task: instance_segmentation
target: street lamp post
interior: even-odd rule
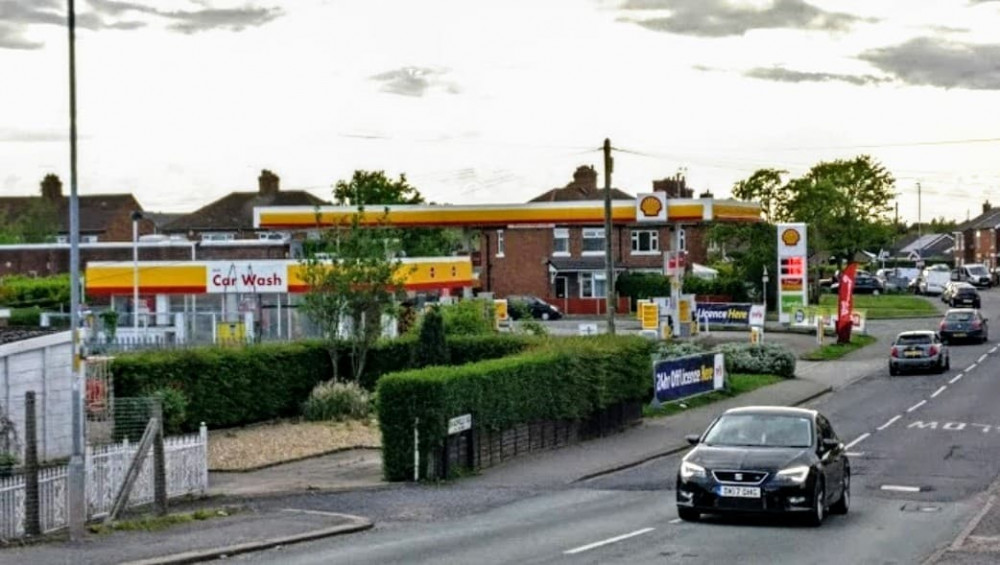
[[[769,277],[766,265],[763,270],[762,281],[762,301],[764,306],[765,316],[766,318],[767,304],[767,284],[769,281]]]
[[[137,335],[139,324],[139,281],[138,258],[138,222],[143,219],[143,215],[141,211],[133,211],[131,217],[133,230],[133,323],[133,327]]]

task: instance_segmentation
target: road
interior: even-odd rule
[[[811,404],[828,415],[850,451],[854,476],[852,509],[848,516],[832,516],[817,530],[774,518],[709,519],[698,524],[679,521],[674,504],[673,483],[680,455],[662,458],[631,469],[570,486],[546,485],[512,485],[506,488],[479,486],[476,477],[443,487],[405,486],[380,492],[309,496],[274,503],[362,514],[374,518],[379,526],[367,533],[310,543],[238,558],[247,562],[302,565],[326,563],[771,563],[919,563],[956,537],[983,504],[983,495],[1000,473],[1000,411],[994,409],[1000,390],[997,340],[990,344],[952,346],[952,370],[944,374],[889,377],[885,368]],[[1000,331],[1000,291],[984,292],[984,309]],[[914,322],[915,327],[934,328],[933,320]]]

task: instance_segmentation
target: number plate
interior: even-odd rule
[[[723,486],[719,486],[718,489],[718,495],[725,497],[750,498],[760,498],[761,494],[761,489],[757,487]]]
[[[954,333],[953,336],[957,338],[966,337],[966,333],[962,332],[958,332],[960,333]]]
[[[906,351],[905,354],[906,357],[921,357],[922,355],[922,351],[916,350],[912,351]]]

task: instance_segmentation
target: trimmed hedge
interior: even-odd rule
[[[419,418],[420,449],[423,456],[440,448],[446,438],[448,419],[471,412],[476,429],[501,431],[522,423],[547,420],[581,420],[601,409],[620,402],[647,398],[651,384],[650,371],[651,357],[655,344],[640,337],[602,337],[554,339],[535,350],[514,356],[458,366],[431,367],[386,375],[379,380],[377,391],[377,411],[383,439],[383,468],[387,480],[405,480],[413,477],[413,423]]]
[[[762,374],[770,374],[793,379],[795,375],[796,356],[788,347],[782,344],[768,343],[759,344],[737,343],[727,343],[719,346],[716,350],[725,353],[727,373]]]
[[[306,341],[293,343],[264,344],[238,348],[207,347],[178,350],[131,353],[116,357],[111,367],[117,397],[148,396],[167,387],[180,392],[187,401],[182,428],[193,432],[203,420],[211,428],[229,427],[297,415],[314,386],[332,377],[332,364],[328,353],[322,341]],[[449,337],[448,346],[454,363],[464,363],[505,356],[521,352],[542,341],[525,336],[504,335]],[[365,372],[359,384],[371,391],[381,375],[411,368],[418,343],[414,338],[380,341],[368,354]],[[341,359],[341,375],[350,375],[350,360],[345,357]]]

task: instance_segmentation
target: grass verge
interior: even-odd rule
[[[933,317],[941,315],[937,307],[928,299],[918,296],[904,294],[900,295],[854,295],[853,300],[853,306],[855,310],[866,310],[868,319],[896,319],[918,317]],[[836,308],[838,300],[837,294],[825,294],[820,297],[820,306]]]
[[[169,514],[165,516],[146,516],[134,519],[118,521],[107,524],[93,524],[88,527],[90,532],[96,534],[106,534],[118,531],[137,531],[154,532],[164,530],[177,525],[206,520],[231,516],[240,510],[236,508],[213,508],[211,509],[202,509],[188,513]]]
[[[743,394],[762,387],[771,385],[784,380],[783,377],[771,375],[732,374],[727,377],[727,387],[721,390],[663,404],[656,409],[646,404],[643,408],[643,417],[653,418],[669,416]]]
[[[842,345],[835,343],[824,345],[802,355],[800,359],[814,361],[826,361],[839,359],[848,354],[876,342],[876,338],[868,335],[856,334],[852,334],[850,343]]]

